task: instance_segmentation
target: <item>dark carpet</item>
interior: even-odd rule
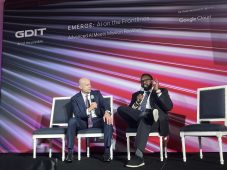
[[[0,154],[0,169],[3,170],[64,170],[100,170],[104,169],[113,170],[122,170],[131,169],[124,166],[127,161],[126,158],[126,153],[116,154],[114,155],[114,159],[111,163],[106,163],[102,162],[102,154],[97,154],[93,153],[89,159],[83,154],[81,161],[77,161],[77,155],[75,155],[75,160],[71,163],[61,162],[61,154],[54,154],[53,158],[49,159],[47,154],[38,154],[36,159],[33,159],[31,154]],[[145,154],[145,166],[138,168],[134,168],[132,169],[151,170],[211,170],[227,169],[227,153],[224,153],[225,165],[221,165],[219,159],[219,153],[204,153],[204,158],[201,160],[199,157],[199,153],[187,153],[187,161],[186,163],[182,161],[182,153],[169,153],[168,158],[161,162],[159,157],[159,153],[153,153],[151,154]]]

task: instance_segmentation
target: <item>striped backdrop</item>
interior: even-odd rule
[[[197,88],[227,84],[227,5],[226,1],[179,0],[95,0],[93,1],[64,1],[54,4],[47,4],[24,8],[15,9],[7,7],[4,13],[3,51],[2,62],[2,78],[0,118],[1,123],[0,152],[32,152],[32,132],[40,127],[49,127],[50,111],[53,97],[64,96],[72,96],[79,91],[78,84],[79,78],[84,77],[91,79],[93,89],[100,89],[103,95],[113,95],[115,112],[119,106],[128,104],[132,93],[140,88],[139,79],[140,75],[145,72],[151,74],[160,81],[160,86],[167,88],[174,103],[174,107],[169,114],[171,132],[167,148],[171,152],[181,152],[179,129],[185,125],[196,123],[196,94]],[[115,127],[114,138],[116,143],[115,148],[119,152],[126,151],[126,144],[124,130],[127,126],[115,113]],[[213,138],[204,138],[202,141],[204,150],[210,152],[217,152],[218,142]],[[157,138],[149,138],[146,150],[150,152],[159,152],[159,144]],[[192,137],[186,139],[187,151],[192,152],[198,151],[198,140]],[[32,37],[23,37],[25,29],[38,33]],[[55,151],[60,151],[61,143],[57,139],[54,143]],[[46,151],[46,145],[40,144],[38,152]],[[224,137],[224,151],[227,151],[227,141]],[[18,31],[23,31],[17,34],[22,38],[14,37]],[[43,29],[43,33],[38,29]],[[84,28],[86,24],[88,28]]]

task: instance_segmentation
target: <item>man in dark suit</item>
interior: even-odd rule
[[[150,132],[155,122],[158,125],[159,133],[164,136],[168,135],[169,131],[168,118],[167,111],[171,110],[173,106],[172,102],[169,96],[167,89],[163,88],[159,88],[159,84],[158,80],[153,80],[153,77],[149,74],[143,74],[141,77],[141,87],[142,87],[141,91],[136,92],[132,94],[132,98],[129,106],[120,106],[118,109],[118,114],[128,123],[129,127],[133,128],[137,128],[137,133],[135,143],[136,150],[135,154],[129,162],[125,165],[128,167],[139,167],[145,165],[143,158],[143,153],[149,136],[149,132]]]
[[[113,130],[112,123],[112,119],[110,109],[110,105],[105,102],[103,97],[100,92],[101,91],[92,91],[91,88],[91,84],[89,79],[85,78],[81,78],[79,81],[79,88],[82,90],[71,98],[72,112],[73,110],[74,117],[70,118],[69,122],[68,123],[67,135],[68,143],[68,154],[66,160],[68,162],[72,162],[73,160],[73,156],[74,138],[78,130],[80,130],[88,128],[103,128],[104,130],[104,145],[105,149],[103,157],[103,161],[107,162],[111,161],[110,156],[110,149]]]

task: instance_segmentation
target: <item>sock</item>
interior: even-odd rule
[[[143,152],[137,148],[135,154],[137,156],[141,158],[143,158]]]

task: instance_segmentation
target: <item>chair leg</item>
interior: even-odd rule
[[[50,138],[49,140],[49,158],[53,157],[52,156],[52,142]]]
[[[222,142],[222,136],[218,136],[219,148],[220,160],[220,162],[223,166],[224,162],[223,155]]]
[[[186,162],[186,154],[185,141],[185,136],[183,134],[181,137],[182,143],[182,147],[183,157],[183,161]]]
[[[127,157],[129,161],[130,159],[130,137],[128,136],[126,137],[127,143]]]
[[[90,139],[88,138],[86,138],[86,143],[87,147],[86,145],[87,149],[87,157],[90,157]]]
[[[201,136],[198,137],[199,141],[199,147],[200,155],[200,159],[203,159],[202,147],[202,143],[201,138],[202,140]]]
[[[160,141],[160,160],[163,161],[163,137],[161,136],[159,137]]]
[[[82,138],[78,137],[78,160],[81,160],[81,139]]]
[[[33,158],[36,158],[36,148],[37,142],[37,138],[33,138]]]
[[[168,155],[167,157],[167,146],[168,138],[167,135],[164,139],[164,147],[165,157],[167,160]]]
[[[63,137],[62,140],[62,161],[66,160],[65,159],[65,137]]]
[[[110,157],[112,161],[113,159],[113,142],[111,142],[110,151]]]

